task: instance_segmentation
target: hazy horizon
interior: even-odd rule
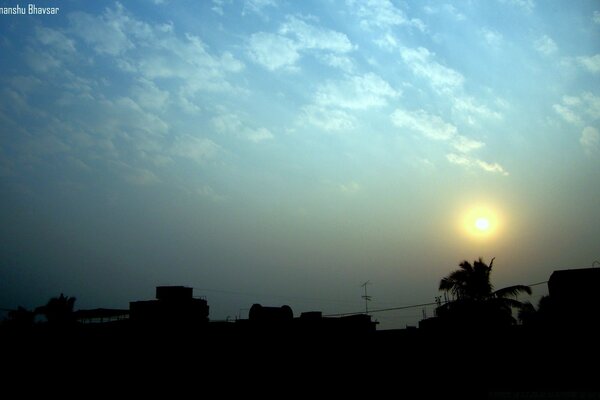
[[[44,1],[37,5],[61,7],[58,15],[0,15],[0,308],[34,307],[61,293],[77,297],[76,308],[127,307],[129,301],[153,298],[155,285],[186,285],[208,298],[211,320],[242,315],[254,303],[291,306],[297,316],[303,311],[320,310],[327,314],[363,310],[361,284],[368,280],[373,309],[433,302],[440,279],[466,260],[496,258],[491,282],[497,287],[546,281],[553,270],[589,266],[600,257],[600,2],[505,0],[480,2],[394,1],[201,1],[138,0],[125,2]],[[405,313],[375,314],[384,329],[413,325],[422,317],[420,308]],[[14,7],[18,3],[6,0],[1,7]]]

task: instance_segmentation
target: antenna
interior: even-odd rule
[[[372,297],[367,294],[367,285],[371,284],[370,283],[370,281],[367,281],[360,286],[363,287],[364,287],[364,294],[365,295],[361,296],[365,301],[365,313],[368,314],[368,302],[371,301]]]

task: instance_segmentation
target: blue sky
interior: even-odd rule
[[[600,2],[511,0],[445,2],[337,1],[162,1],[46,2],[61,7],[58,16],[0,15],[0,204],[1,208],[0,301],[2,307],[39,305],[60,292],[78,297],[79,307],[125,307],[130,300],[151,298],[156,284],[186,284],[208,297],[213,319],[236,315],[253,303],[290,304],[296,312],[314,309],[335,313],[360,309],[361,283],[370,279],[374,308],[433,301],[439,280],[464,259],[497,257],[493,280],[497,286],[546,280],[554,269],[588,266],[599,257],[597,241],[600,236]],[[494,231],[476,234],[464,227],[479,210],[491,216]],[[394,328],[417,320],[419,316],[381,315],[382,325]],[[3,0],[3,8],[17,5]]]

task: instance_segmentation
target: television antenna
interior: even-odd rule
[[[363,287],[364,287],[364,295],[360,297],[363,298],[365,301],[365,313],[368,314],[368,302],[371,301],[372,297],[367,294],[367,285],[371,284],[370,283],[370,281],[367,281],[360,286]]]

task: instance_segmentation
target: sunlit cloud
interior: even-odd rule
[[[427,80],[434,89],[441,91],[450,91],[458,88],[462,86],[464,81],[463,75],[456,71],[441,64],[434,60],[435,54],[430,52],[427,48],[419,47],[417,48],[404,48],[400,50],[401,58],[405,62],[415,75]]]
[[[394,125],[401,128],[405,128],[418,133],[430,139],[439,140],[448,140],[454,137],[457,132],[457,128],[453,125],[446,122],[438,116],[432,115],[421,109],[413,112],[397,108],[391,116],[391,120]]]
[[[450,163],[458,165],[469,168],[475,168],[480,169],[487,172],[500,174],[504,176],[509,176],[508,172],[498,163],[489,163],[479,159],[469,157],[469,156],[452,153],[450,153],[445,156]]]
[[[462,153],[467,153],[476,150],[485,146],[485,143],[459,135],[453,139],[452,146],[458,151]]]

